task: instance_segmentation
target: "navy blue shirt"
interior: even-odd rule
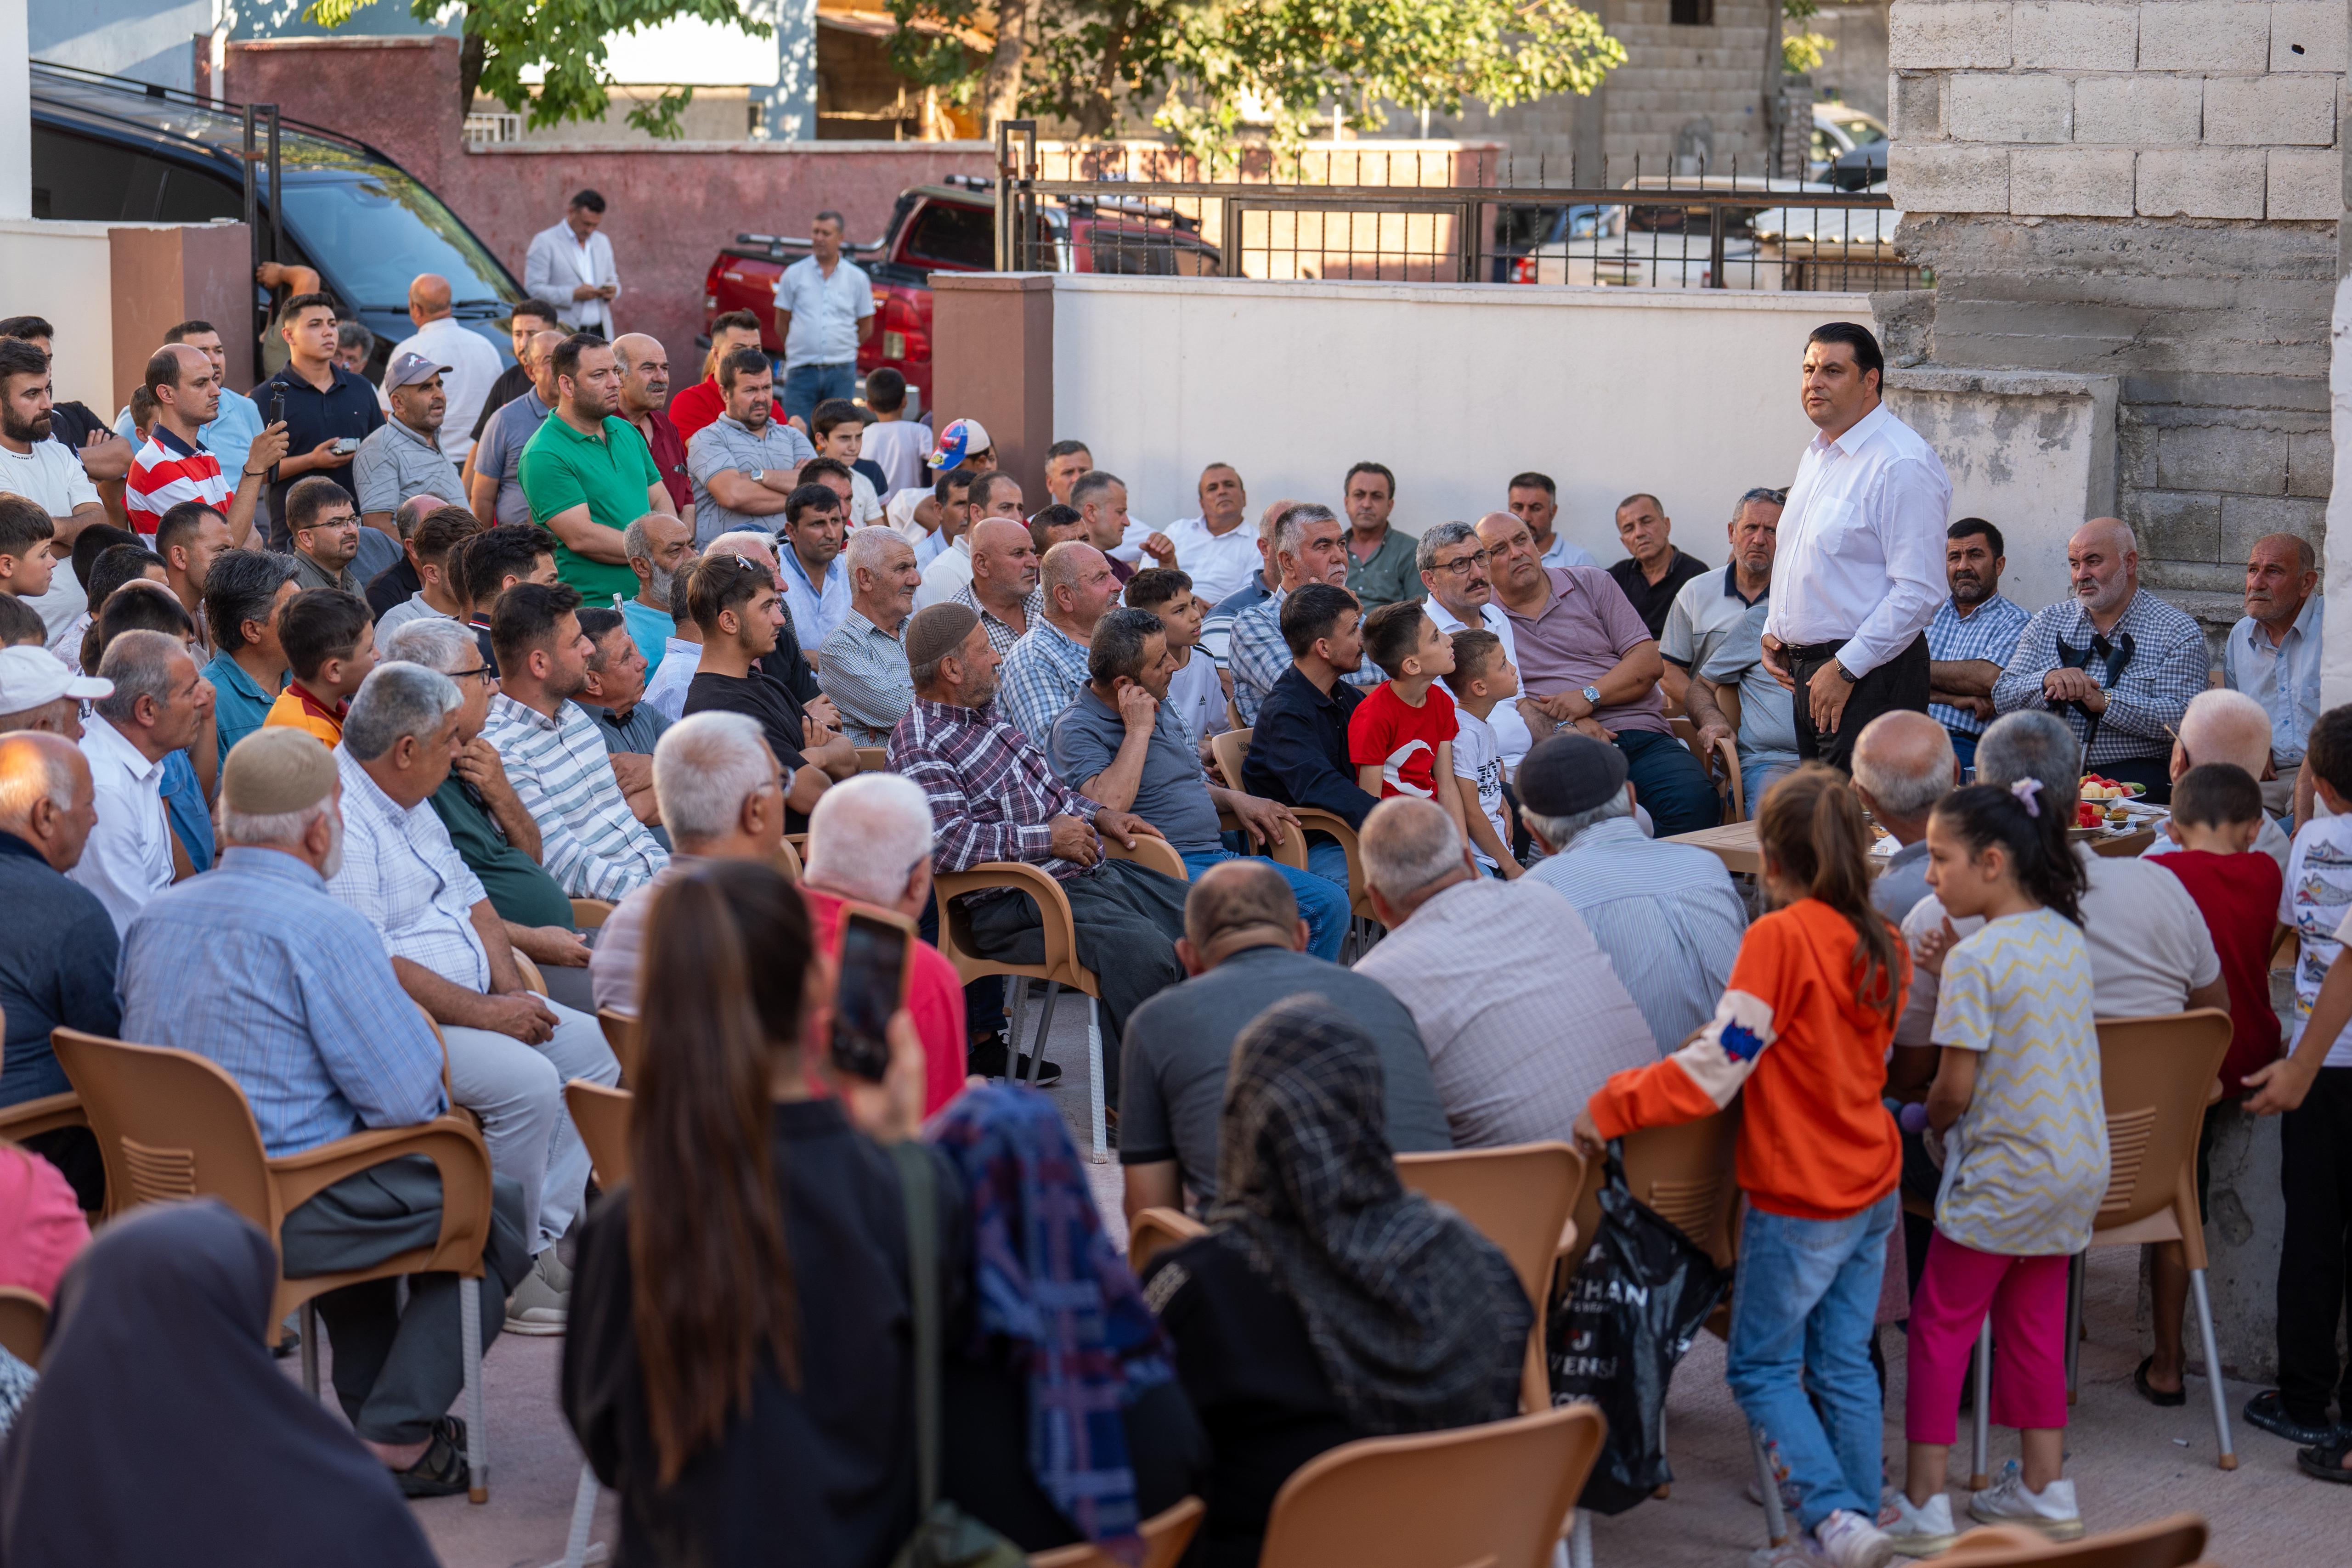
[[[1276,679],[1260,707],[1243,769],[1244,791],[1295,807],[1327,810],[1358,828],[1379,800],[1358,786],[1348,739],[1349,718],[1364,693],[1340,680],[1328,695],[1321,691],[1294,664]]]
[[[111,1038],[120,1036],[121,1013],[115,985],[120,943],[112,920],[93,893],[52,868],[34,845],[14,834],[0,831],[0,906],[11,914],[0,925],[0,1008],[5,1014],[5,1062],[0,1062],[0,1105],[13,1105],[72,1088],[51,1050],[50,1031],[60,1025]]]
[[[308,455],[324,441],[340,438],[362,439],[385,423],[374,387],[364,379],[339,366],[331,366],[333,382],[322,393],[289,363],[252,392],[267,424],[273,395],[283,392],[289,456]],[[279,480],[268,486],[268,507],[270,547],[281,550],[289,548],[283,521],[284,494],[297,479],[317,475],[333,479],[357,498],[350,458],[340,464]]]

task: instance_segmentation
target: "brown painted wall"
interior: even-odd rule
[[[933,277],[934,404],[945,417],[977,417],[990,436],[1000,469],[1018,479],[1031,510],[1045,504],[1044,454],[1054,439],[1054,293],[1051,275],[943,274]]]
[[[120,408],[143,379],[146,364],[170,327],[190,319],[241,323],[248,308],[246,281],[250,252],[247,228],[241,223],[172,227],[119,227],[109,230],[111,278],[114,405]],[[256,382],[251,346],[244,333],[233,329],[223,332],[228,358],[226,383],[242,390]]]

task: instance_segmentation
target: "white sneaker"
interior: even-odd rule
[[[1877,1521],[1898,1555],[1915,1558],[1931,1557],[1948,1550],[1958,1539],[1948,1497],[1941,1491],[1931,1497],[1926,1504],[1915,1507],[1902,1490],[1895,1490]]]
[[[1896,1552],[1892,1542],[1873,1521],[1852,1511],[1836,1510],[1816,1526],[1813,1532],[1823,1559],[1835,1568],[1885,1568]]]
[[[2060,1542],[2082,1538],[2084,1529],[2078,1509],[2073,1480],[2057,1479],[2038,1494],[2025,1487],[2018,1461],[2011,1461],[1991,1488],[1972,1494],[1969,1511],[1975,1520],[1987,1524],[2014,1523],[2028,1526]]]
[[[566,1333],[571,1279],[551,1246],[540,1253],[531,1268],[507,1300],[504,1327],[507,1333],[526,1336],[555,1336]]]

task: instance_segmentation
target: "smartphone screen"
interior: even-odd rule
[[[837,1070],[878,1082],[889,1063],[886,1030],[889,1019],[901,1005],[904,969],[908,958],[908,934],[902,926],[849,911],[845,915],[831,1055]]]

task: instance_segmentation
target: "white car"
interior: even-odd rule
[[[1799,181],[1752,176],[1646,176],[1627,184],[1628,191],[1657,192],[1659,200],[1606,208],[1601,224],[1538,246],[1520,266],[1520,279],[1538,283],[1678,288],[1717,287],[1715,243],[1710,232],[1710,214],[1721,226],[1722,287],[1738,289],[1777,289],[1781,286],[1761,261],[1751,224],[1758,208],[1693,204],[1675,199],[1680,193],[1697,191],[1755,191],[1761,201],[1776,192],[1833,191],[1832,187]]]
[[[1812,179],[1826,179],[1829,165],[1846,152],[1889,140],[1886,127],[1877,117],[1836,100],[1816,101],[1811,106],[1812,123],[1808,173]]]
[[[1769,279],[1754,286],[1769,289],[1853,291],[1858,292],[1917,287],[1922,281],[1918,270],[1905,264],[1894,242],[1904,215],[1900,211],[1882,208],[1790,207],[1759,211],[1750,221],[1759,277]],[[1873,188],[1871,193],[1884,193],[1884,184]]]

